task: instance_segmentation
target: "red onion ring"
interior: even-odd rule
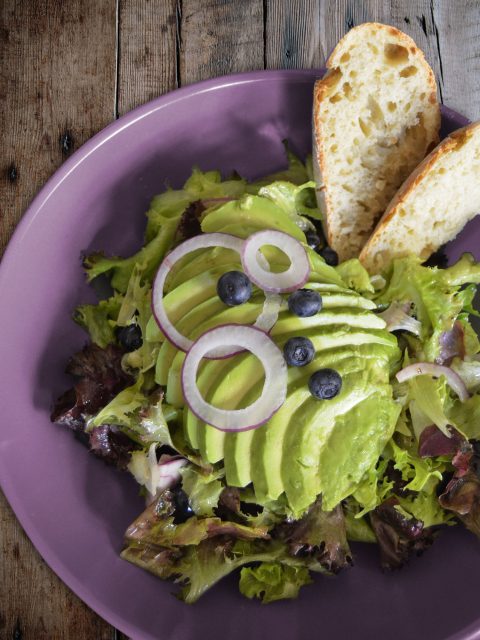
[[[426,362],[418,362],[405,367],[396,374],[397,381],[401,383],[417,376],[422,375],[429,375],[437,378],[443,375],[451,388],[458,396],[462,402],[466,401],[470,396],[465,384],[460,376],[454,370],[449,367]]]
[[[230,324],[217,327],[205,333],[196,341],[187,354],[182,367],[182,389],[185,400],[191,411],[202,421],[220,430],[228,432],[244,431],[257,428],[269,420],[285,401],[287,389],[287,368],[282,352],[268,335],[257,328],[243,325]],[[219,409],[205,401],[200,392],[196,382],[197,372],[202,358],[222,345],[227,345],[236,348],[247,349],[260,359],[265,371],[265,381],[261,396],[245,409],[231,410]]]
[[[265,291],[274,293],[289,292],[299,289],[307,282],[310,272],[310,265],[306,251],[300,242],[288,234],[275,230],[266,230],[252,234],[244,243],[241,256],[243,269],[252,282]],[[279,249],[287,255],[291,263],[288,269],[279,273],[273,273],[266,269],[263,260],[259,260],[260,248],[266,245],[271,245]]]
[[[229,234],[221,233],[210,233],[208,234],[201,234],[184,242],[178,246],[165,257],[158,270],[153,284],[152,297],[152,310],[156,321],[163,333],[171,343],[181,351],[188,351],[193,344],[192,340],[181,334],[169,320],[163,302],[163,291],[166,278],[176,262],[193,251],[200,249],[218,246],[236,251],[240,256],[244,240]],[[269,331],[277,320],[281,302],[278,296],[267,293],[263,309],[258,317],[254,326],[264,331]],[[222,347],[205,356],[212,359],[228,357],[237,352]]]

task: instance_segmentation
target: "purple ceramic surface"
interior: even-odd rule
[[[231,76],[180,89],[139,108],[106,128],[72,156],[39,193],[20,223],[0,268],[0,296],[2,312],[2,339],[0,345],[1,426],[0,431],[0,484],[27,534],[52,569],[95,611],[135,640],[244,640],[327,638],[453,640],[480,638],[480,542],[461,529],[445,531],[422,558],[414,559],[404,571],[382,575],[375,546],[354,546],[356,566],[334,578],[319,577],[313,586],[305,588],[297,601],[263,606],[240,597],[235,576],[223,581],[194,606],[184,605],[171,595],[175,588],[118,558],[124,530],[143,507],[134,481],[91,457],[69,431],[49,422],[50,402],[70,384],[63,371],[67,358],[85,343],[85,334],[70,321],[70,312],[78,302],[93,299],[84,282],[80,259],[82,252],[100,248],[112,253],[129,253],[141,244],[145,212],[152,196],[162,190],[166,182],[179,187],[197,163],[202,169],[219,168],[226,173],[236,170],[250,179],[279,169],[286,163],[281,141],[287,137],[294,151],[303,155],[310,150],[311,94],[315,71],[274,71]],[[448,250],[453,257],[468,249],[479,256],[480,223],[474,222]],[[465,119],[445,109],[444,132],[465,124]]]

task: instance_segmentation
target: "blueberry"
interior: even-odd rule
[[[337,266],[339,262],[338,254],[334,250],[328,246],[326,246],[318,251],[318,254],[323,258],[328,265],[333,266]]]
[[[290,311],[294,314],[300,317],[309,317],[314,315],[322,309],[322,298],[316,291],[309,289],[299,289],[290,295],[288,299],[288,306]]]
[[[129,352],[134,351],[138,349],[142,346],[143,342],[142,337],[142,332],[140,326],[134,323],[123,327],[116,327],[116,335],[119,342],[124,349]]]
[[[249,300],[252,294],[252,286],[250,281],[246,275],[242,272],[236,271],[231,271],[222,275],[219,279],[217,285],[217,293],[222,302],[229,306],[237,306],[244,303]]]
[[[174,505],[175,509],[174,516],[174,524],[180,524],[184,522],[189,518],[194,515],[194,513],[190,505],[188,496],[183,489],[179,488],[173,491],[174,497]]]
[[[315,249],[321,244],[321,240],[319,236],[316,232],[316,231],[312,229],[308,229],[305,233],[305,235],[307,243],[310,248]]]
[[[283,349],[285,359],[288,365],[293,366],[303,366],[311,362],[315,354],[315,349],[311,340],[304,337],[293,337],[286,342]]]
[[[317,370],[310,378],[308,384],[310,392],[313,396],[319,399],[326,400],[334,398],[340,391],[342,386],[342,378],[338,372],[329,368]]]

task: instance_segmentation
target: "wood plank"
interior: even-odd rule
[[[320,17],[322,0],[293,0],[287,3],[282,0],[268,0],[265,4],[265,65],[267,69],[277,69],[290,68],[294,69],[307,68],[319,68],[324,66],[325,58],[321,45]]]
[[[39,188],[68,155],[112,119],[114,107],[115,63],[115,0],[98,0],[94,3],[84,0],[72,3],[60,3],[53,0],[4,0],[0,5],[0,120],[1,175],[0,180],[0,252],[6,244],[15,226],[32,197]],[[0,495],[0,638],[49,640],[76,638],[80,640],[113,640],[116,632],[77,598],[70,591],[43,562],[23,532],[4,498]]]
[[[434,2],[426,0],[417,0],[406,7],[404,2],[397,0],[392,3],[392,14],[400,23],[403,19],[404,30],[415,39],[419,47],[423,49],[428,60],[435,72],[440,97],[443,103],[474,120],[480,118],[480,4],[469,0],[453,3],[446,0]]]
[[[149,100],[173,89],[177,86],[177,4],[176,0],[139,0],[135,2],[128,0],[119,0],[118,29],[119,38],[118,65],[118,81],[117,90],[118,102],[117,111],[120,115]]]
[[[0,72],[1,99],[0,104],[0,122],[9,122],[7,127],[0,127],[0,146],[2,157],[2,172],[0,182],[0,249],[4,247],[23,211],[37,190],[70,153],[110,121],[113,115],[115,74],[114,50],[115,46],[115,13],[114,0],[101,0],[94,4],[86,0],[73,3],[59,3],[52,0],[25,1],[5,0],[1,3],[0,50],[1,67]]]
[[[182,85],[213,77],[231,73],[264,68],[264,41],[263,4],[262,0],[182,0],[179,4],[179,31],[180,81]]]

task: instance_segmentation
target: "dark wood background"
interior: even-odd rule
[[[476,0],[23,0],[0,0],[0,251],[4,249],[16,225],[35,193],[68,155],[108,123],[138,105],[179,86],[232,72],[276,68],[320,68],[338,39],[354,25],[373,20],[392,24],[409,33],[424,51],[435,72],[442,102],[474,119],[480,118],[480,1]],[[19,526],[6,501],[0,493],[0,640],[110,640],[126,638],[83,604],[45,565]]]

